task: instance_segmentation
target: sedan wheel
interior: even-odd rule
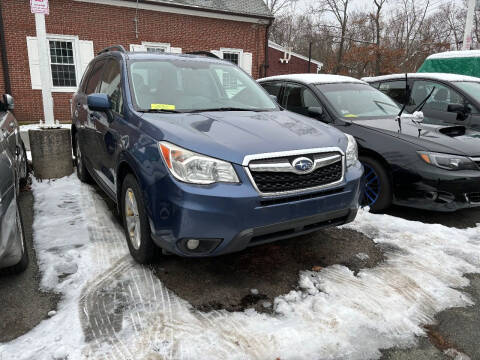
[[[125,203],[124,210],[125,208],[126,229],[131,243],[134,249],[137,250],[141,247],[141,227],[137,201],[134,194],[133,190],[129,187],[125,193]]]
[[[381,186],[379,177],[375,171],[371,166],[367,164],[363,164],[364,166],[364,181],[365,185],[364,190],[364,195],[362,203],[363,206],[373,206],[377,201],[379,197],[380,193]]]
[[[382,164],[378,160],[371,157],[364,156],[360,156],[360,160],[364,167],[363,181],[364,185],[363,194],[362,206],[369,206],[372,212],[378,212],[386,209],[392,204],[392,186],[387,172]]]

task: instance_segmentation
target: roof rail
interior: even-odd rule
[[[101,50],[97,55],[99,55],[103,53],[114,51],[118,51],[123,53],[127,53],[126,52],[125,48],[121,45],[114,45],[109,47],[108,47]]]
[[[220,59],[218,56],[210,52],[206,51],[192,51],[194,52],[189,52],[186,54],[191,55],[202,55],[208,57]]]

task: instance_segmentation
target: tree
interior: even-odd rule
[[[380,48],[381,44],[381,28],[380,24],[381,16],[381,11],[383,7],[387,0],[374,0],[374,4],[376,8],[376,13],[371,15],[371,16],[375,24],[376,42],[376,46],[375,69],[375,75],[381,75],[381,52]]]
[[[275,15],[276,14],[283,10],[292,2],[298,1],[296,0],[265,0],[265,2],[271,13]]]

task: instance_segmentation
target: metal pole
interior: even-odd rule
[[[469,50],[471,49],[472,41],[472,36],[473,22],[476,3],[476,0],[468,0],[468,8],[466,20],[464,37],[463,42],[462,50]]]
[[[312,43],[310,40],[309,47],[309,52],[308,69],[308,73],[310,73],[311,67],[312,50]]]
[[[43,14],[35,13],[35,18],[37,38],[39,62],[43,106],[45,125],[50,126],[54,126],[53,100],[51,91],[52,85],[50,75],[49,63],[48,58],[49,54],[46,34],[45,15]]]

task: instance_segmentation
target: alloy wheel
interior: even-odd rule
[[[135,250],[139,249],[141,245],[141,228],[140,219],[137,202],[133,190],[129,187],[125,193],[125,205],[124,207],[127,231],[129,238],[131,244]]]
[[[79,143],[77,140],[76,145],[76,155],[77,167],[77,171],[81,176],[82,174],[82,161],[83,161]]]
[[[364,173],[363,177],[364,183],[364,194],[362,202],[362,206],[371,206],[375,204],[378,199],[380,195],[380,191],[381,187],[380,180],[379,176],[371,166],[363,162],[364,169]]]

